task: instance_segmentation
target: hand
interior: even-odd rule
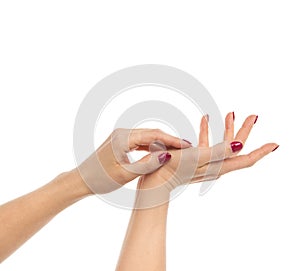
[[[279,146],[275,143],[268,143],[246,155],[237,155],[245,143],[258,116],[252,115],[247,118],[234,138],[234,114],[230,113],[226,117],[225,124],[224,142],[209,148],[208,133],[208,117],[204,116],[201,121],[198,147],[195,147],[182,150],[169,150],[172,158],[164,167],[151,174],[142,176],[137,187],[144,190],[139,196],[141,201],[139,208],[143,208],[152,207],[156,205],[164,203],[168,199],[170,191],[179,185],[187,183],[191,183],[216,179],[222,175],[231,171],[252,166],[259,160],[274,150]]]
[[[210,166],[214,167],[219,162],[215,162],[209,163],[198,169],[193,178],[191,182],[198,182],[216,179],[229,172],[253,166],[256,162],[275,150],[280,146],[275,143],[268,143],[255,150],[247,154],[243,155],[234,155],[228,158],[221,162],[221,166],[219,171],[217,175],[207,175],[208,167]],[[225,126],[224,141],[239,141],[245,143],[252,129],[258,118],[258,115],[251,115],[246,118],[242,126],[234,137],[234,113],[232,112],[227,114],[225,121]],[[199,147],[209,147],[208,134],[208,124],[206,118],[202,118],[200,126]]]
[[[165,151],[157,151],[161,143],[170,148],[187,148],[192,145],[187,141],[167,134],[157,129],[137,129],[133,130],[125,129],[116,129],[98,149],[77,168],[82,179],[93,193],[101,194],[110,192],[119,188],[126,183],[143,174],[151,173],[159,168],[172,157]],[[127,153],[133,150],[148,150],[152,148],[155,151],[138,161],[131,164],[128,159]]]

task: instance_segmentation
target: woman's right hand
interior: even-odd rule
[[[137,177],[144,174],[148,174],[153,172],[164,165],[171,157],[168,152],[164,150],[160,151],[158,149],[163,143],[167,148],[178,149],[191,147],[191,143],[186,140],[175,137],[165,133],[158,129],[116,129],[98,149],[80,165],[72,171],[89,187],[91,193],[102,194],[112,192]],[[155,150],[136,163],[130,163],[127,155],[130,151],[137,150],[145,150],[149,151],[152,147]]]

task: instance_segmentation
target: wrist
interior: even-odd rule
[[[162,186],[166,183],[165,179],[162,178],[159,174],[153,173],[151,174],[144,175],[139,178],[137,189],[154,189],[158,187]]]
[[[159,207],[165,205],[167,206],[170,198],[170,191],[165,182],[162,182],[162,179],[158,179],[153,176],[153,174],[149,174],[151,175],[147,175],[141,176],[139,180],[137,185],[135,205],[134,208],[137,209],[150,209]]]
[[[61,188],[61,189],[65,195],[68,200],[74,202],[78,201],[88,196],[93,195],[92,191],[90,190],[81,177],[79,172],[78,172],[77,168],[76,168],[68,172],[65,172],[57,176],[54,180]]]

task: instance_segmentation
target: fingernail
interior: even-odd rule
[[[232,143],[231,141],[231,146],[232,152],[236,152],[240,151],[243,147],[243,144],[241,142],[237,141],[233,141]]]
[[[185,139],[182,139],[183,141],[191,145],[192,143],[189,141]]]
[[[158,156],[158,159],[160,164],[164,164],[170,160],[171,158],[171,154],[167,152],[165,153],[163,153]]]
[[[209,115],[207,113],[205,116],[207,122],[209,122]]]
[[[279,148],[279,145],[278,145],[271,151],[273,152]]]
[[[258,117],[258,115],[257,115],[254,121],[254,125],[257,121]]]
[[[232,112],[233,122],[235,119],[235,115],[234,111]]]

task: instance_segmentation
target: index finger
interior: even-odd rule
[[[230,158],[224,161],[223,166],[221,170],[221,175],[236,170],[253,166],[255,163],[278,148],[279,145],[275,143],[268,143],[253,151],[248,154],[245,155],[241,155],[233,158]]]
[[[129,149],[133,149],[137,148],[141,146],[148,146],[152,143],[157,141],[164,144],[165,146],[170,147],[178,148],[178,149],[191,147],[191,143],[187,140],[176,137],[168,134],[164,132],[159,129],[135,129],[137,130],[132,130],[129,137]]]

